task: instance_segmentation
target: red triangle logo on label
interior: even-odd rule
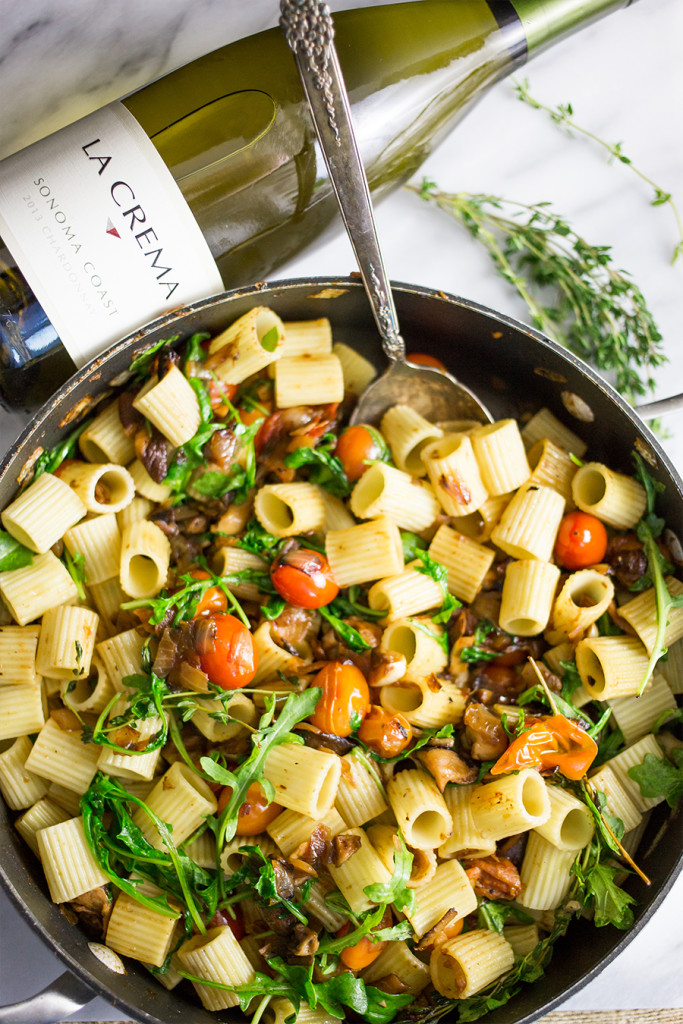
[[[107,233],[117,238],[120,238],[120,234],[109,218],[108,218],[107,222],[106,233]]]

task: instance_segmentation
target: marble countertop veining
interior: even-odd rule
[[[0,89],[4,100],[0,122],[0,157],[217,46],[277,23],[276,0],[118,0],[110,5],[87,0],[0,0]],[[422,168],[443,190],[489,192],[522,201],[549,200],[590,241],[611,246],[615,264],[628,270],[643,291],[663,335],[669,362],[656,375],[656,398],[683,391],[683,259],[673,268],[668,261],[678,235],[670,210],[650,206],[651,191],[623,165],[609,165],[603,153],[584,139],[567,139],[545,115],[516,101],[510,81],[498,84]],[[683,36],[683,4],[678,0],[642,0],[637,6],[601,21],[535,59],[526,70],[536,97],[552,105],[571,100],[578,122],[612,143],[619,140],[637,165],[683,203],[683,67],[679,53]],[[399,191],[379,206],[378,219],[390,276],[463,295],[524,320],[527,308],[491,268],[489,258],[466,233],[441,213],[424,207],[415,196]],[[655,916],[614,963],[563,1007],[569,1009],[683,1007],[681,912],[683,908],[683,878],[679,878]],[[62,966],[19,917],[4,893],[0,893],[0,1003],[21,999],[59,974]],[[282,268],[282,276],[338,274],[352,270],[355,262],[342,234]],[[679,470],[683,467],[683,412],[668,418],[664,445]],[[118,1018],[118,1012],[99,998],[74,1018],[84,1020]],[[20,417],[0,411],[0,445],[7,446],[21,427]],[[332,0],[332,10],[363,6],[368,0]]]

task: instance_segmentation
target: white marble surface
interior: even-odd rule
[[[84,0],[0,0],[0,89],[3,97],[0,155],[4,155],[178,65],[225,42],[275,23],[276,0],[119,0],[113,5]],[[518,103],[508,82],[499,83],[423,168],[445,190],[487,191],[523,201],[550,200],[588,240],[612,246],[615,264],[628,270],[643,290],[663,334],[670,362],[657,374],[657,398],[683,391],[683,345],[681,341],[683,264],[668,265],[677,232],[669,210],[649,206],[650,192],[623,166],[609,166],[603,155],[586,141],[566,139],[545,116]],[[526,70],[536,96],[551,104],[571,100],[579,122],[611,141],[621,140],[635,163],[683,203],[683,70],[680,54],[683,26],[682,0],[642,0],[636,7],[616,14],[540,56]],[[401,192],[387,199],[377,214],[389,272],[395,278],[456,292],[523,319],[526,307],[493,271],[487,257],[465,233],[441,213],[424,208],[414,196]],[[679,879],[657,914],[619,958],[565,1007],[573,1009],[683,1007],[681,915],[683,908],[683,879]],[[0,1003],[21,998],[60,973],[60,965],[27,928],[0,892]],[[340,237],[283,268],[283,275],[339,274],[354,268],[346,238]],[[680,470],[683,466],[683,413],[666,422],[672,436],[664,444]],[[99,999],[75,1019],[114,1019],[116,1012]],[[0,417],[0,438],[8,444],[18,421]],[[336,0],[332,9],[363,5],[367,0]]]

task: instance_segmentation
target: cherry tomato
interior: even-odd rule
[[[552,715],[534,720],[533,724],[516,738],[489,771],[494,775],[530,768],[548,771],[557,770],[567,778],[576,781],[583,778],[597,755],[598,750],[596,742],[575,722],[562,715]]]
[[[270,574],[273,585],[282,598],[290,604],[299,607],[313,609],[328,605],[337,595],[340,589],[334,580],[330,566],[325,556],[315,551],[301,547],[290,547],[276,558],[271,565]]]
[[[241,420],[244,425],[250,425],[260,419],[265,419],[272,411],[272,402],[267,400],[258,404],[263,408],[252,407],[249,410],[239,406],[238,412]],[[265,414],[263,409],[266,410]]]
[[[220,383],[212,379],[206,382],[211,405],[212,412],[223,414],[227,412],[227,407],[225,404],[225,400],[231,401],[237,390],[237,385]]]
[[[227,598],[225,594],[219,587],[214,586],[206,589],[199,601],[193,618],[203,617],[216,612],[225,612],[227,608]],[[204,570],[194,570],[190,574],[195,580],[205,580],[210,578],[210,574]]]
[[[343,737],[350,735],[352,731],[360,726],[370,706],[369,689],[363,673],[354,665],[334,661],[328,663],[316,676],[312,685],[323,689],[322,695],[310,719],[311,723],[325,733]]]
[[[375,942],[367,935],[361,938],[355,945],[346,947],[340,951],[340,958],[343,964],[352,971],[359,971],[368,966],[375,961],[386,946],[387,941]],[[387,910],[378,927],[382,929],[391,926],[392,922],[391,912]],[[352,922],[347,922],[337,931],[337,937],[341,938],[349,932]]]
[[[555,554],[558,561],[565,569],[576,570],[601,562],[605,555],[608,541],[606,529],[602,522],[594,516],[584,512],[577,510],[566,514],[561,521],[555,545]]]
[[[268,804],[263,790],[260,783],[256,782],[249,785],[244,802],[240,808],[238,814],[237,835],[246,836],[258,835],[264,832],[266,828],[283,810],[282,806],[274,802]],[[228,802],[232,794],[232,787],[224,786],[218,799],[217,815],[221,814]]]
[[[430,354],[418,352],[416,353],[412,353],[406,356],[407,361],[417,364],[436,368],[444,372],[448,372],[446,366],[438,359]]]
[[[239,942],[245,935],[245,927],[241,909],[238,905],[234,905],[229,908],[235,916],[231,916],[228,908],[217,910],[206,926],[210,929],[225,926],[229,926],[235,937]]]
[[[368,460],[384,460],[390,455],[385,441],[375,428],[368,425],[360,424],[349,427],[343,431],[338,440],[335,450],[335,455],[340,459],[349,482],[357,481],[369,467]]]
[[[372,705],[366,715],[358,731],[358,738],[381,757],[392,757],[400,753],[405,749],[412,739],[412,729],[410,724],[401,713],[391,714],[380,707]]]
[[[237,617],[229,614],[213,614],[207,617],[215,624],[215,634],[212,647],[200,654],[201,669],[209,676],[210,681],[221,688],[230,690],[242,688],[252,681],[258,665],[258,656],[251,632]]]

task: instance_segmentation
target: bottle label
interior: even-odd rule
[[[212,254],[177,184],[146,134],[123,104],[116,102],[3,160],[0,181],[0,234],[78,368],[112,343],[163,313],[224,289]]]

